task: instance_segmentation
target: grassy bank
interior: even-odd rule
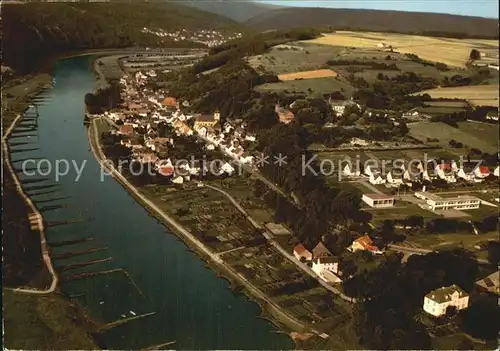
[[[31,349],[46,350],[99,349],[87,331],[96,329],[89,317],[82,308],[59,293],[55,293],[48,296],[36,296],[16,293],[11,291],[3,290],[4,346],[8,349]]]

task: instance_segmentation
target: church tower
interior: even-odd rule
[[[220,113],[218,109],[216,110],[215,111],[213,115],[215,121],[220,121]]]

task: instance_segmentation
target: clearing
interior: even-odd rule
[[[447,124],[439,122],[419,122],[410,124],[408,126],[410,130],[410,135],[415,138],[425,142],[427,138],[435,138],[439,139],[439,144],[445,147],[449,147],[449,141],[452,139],[461,142],[469,148],[476,148],[481,150],[484,152],[493,153],[497,151],[498,139],[498,135],[494,135],[493,130],[497,131],[496,126],[491,127],[492,131],[483,135],[479,135],[479,132],[471,132],[472,129],[476,128],[485,128],[473,122],[465,122],[462,124],[466,128],[455,128]]]
[[[328,69],[322,69],[318,70],[306,71],[301,72],[289,73],[282,74],[277,77],[282,81],[286,81],[304,79],[312,79],[328,77],[335,77],[338,75],[335,71]]]
[[[494,85],[486,85],[468,86],[454,87],[438,88],[422,91],[412,95],[417,95],[428,94],[433,98],[441,98],[464,99],[477,106],[492,106],[497,107],[499,103],[498,99],[499,91],[499,84]]]
[[[378,43],[393,47],[394,51],[402,53],[411,53],[430,61],[441,62],[451,66],[460,67],[464,67],[468,59],[471,50],[476,49],[486,54],[486,59],[492,60],[498,62],[498,50],[499,46],[498,41],[494,40],[464,39],[458,39],[431,37],[391,33],[360,32],[344,31],[338,31],[306,42],[310,43],[337,46],[371,48],[377,48]]]

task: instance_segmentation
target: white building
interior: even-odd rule
[[[369,179],[369,183],[375,185],[385,184],[386,180],[384,179],[379,175],[375,175],[371,174]]]
[[[458,196],[454,197],[449,197],[443,198],[436,194],[431,193],[424,191],[420,192],[415,192],[415,197],[425,200],[427,205],[429,209],[433,211],[438,210],[443,210],[454,209],[459,210],[476,209],[480,207],[481,200],[475,197],[467,195]]]
[[[350,164],[346,164],[343,169],[342,173],[344,176],[351,177],[358,177],[360,176],[360,172],[359,169],[355,169],[355,167],[352,167],[352,169]]]
[[[394,196],[387,195],[383,194],[364,194],[362,197],[362,201],[369,205],[370,207],[375,208],[385,208],[394,206]]]
[[[494,176],[499,177],[500,175],[500,166],[497,166],[494,171],[494,173],[493,171]]]
[[[330,256],[324,257],[319,257],[312,261],[312,269],[320,278],[326,282],[333,283],[337,283],[343,281],[336,275],[339,273],[338,264],[338,258]]]
[[[424,297],[424,301],[423,308],[426,312],[436,317],[439,317],[446,314],[446,311],[449,306],[454,306],[457,310],[461,310],[467,308],[469,303],[469,295],[459,287],[455,285],[451,285],[453,286],[439,288],[430,292]]]

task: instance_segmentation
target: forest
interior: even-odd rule
[[[49,4],[35,3],[2,5],[2,25],[3,63],[21,74],[39,69],[44,60],[63,53],[88,49],[117,48],[138,46],[169,47],[201,47],[203,44],[187,41],[176,41],[140,31],[145,27],[169,30],[199,30],[203,29],[218,30],[223,33],[236,31],[245,32],[245,28],[226,18],[173,3],[131,3],[90,3],[53,3]]]

